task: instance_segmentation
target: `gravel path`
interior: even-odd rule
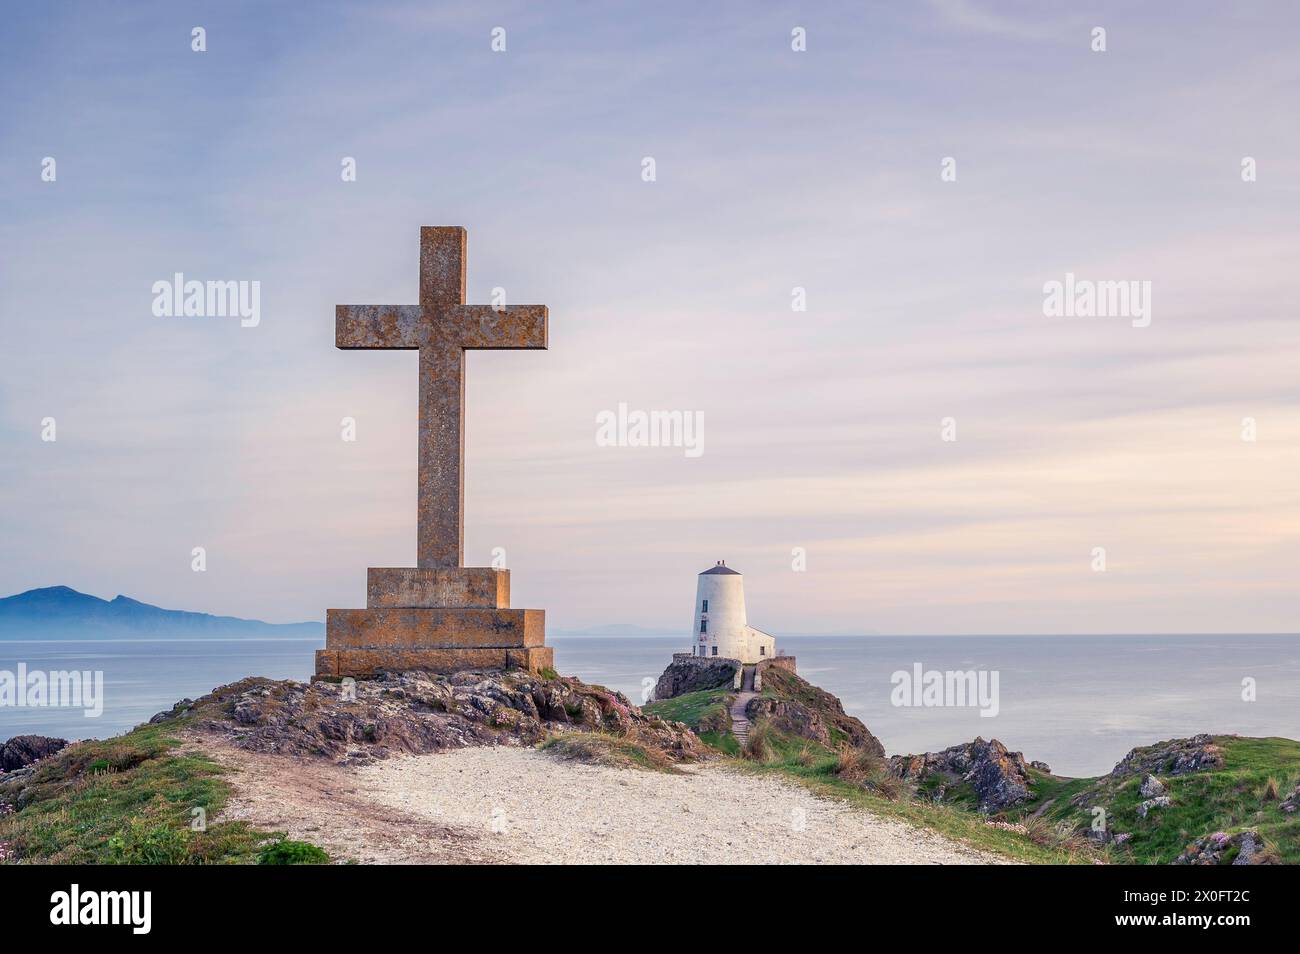
[[[191,743],[231,769],[232,798],[222,815],[320,845],[335,859],[383,864],[550,863],[1006,863],[1004,859],[961,846],[939,835],[876,816],[837,800],[816,797],[792,781],[743,773],[716,762],[676,774],[588,765],[559,759],[533,749],[471,748],[446,753],[395,758],[361,767],[239,750],[212,738],[192,737]]]
[[[234,791],[219,819],[242,820],[265,830],[285,832],[289,838],[305,840],[322,847],[337,861],[349,860],[367,864],[445,864],[490,863],[504,860],[484,833],[449,827],[432,819],[388,807],[374,800],[370,791],[360,783],[355,770],[324,761],[244,751],[205,737],[191,743],[232,771],[225,777]]]
[[[961,846],[941,836],[868,813],[839,801],[816,797],[794,782],[750,775],[714,763],[677,775],[564,762],[532,749],[473,748],[443,754],[392,759],[355,770],[354,792],[399,814],[482,840],[477,849],[495,860],[528,863],[996,863],[1003,859]]]

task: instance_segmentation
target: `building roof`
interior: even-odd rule
[[[735,575],[741,575],[739,572],[727,567],[720,562],[718,564],[700,573],[699,575],[720,575],[724,574]]]

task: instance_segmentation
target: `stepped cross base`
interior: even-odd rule
[[[544,645],[544,611],[510,609],[508,570],[463,567],[465,354],[467,350],[546,349],[548,338],[548,311],[543,305],[465,305],[467,237],[464,227],[421,227],[418,305],[337,305],[335,315],[336,348],[348,350],[414,350],[419,352],[419,405],[416,568],[370,568],[366,610],[327,609],[327,646],[316,654],[316,677],[372,676],[384,670],[424,669],[441,673],[480,668],[524,668],[534,672],[553,667],[553,651]]]
[[[515,668],[536,672],[553,668],[553,648],[544,645],[545,611],[510,608],[509,571],[490,568],[370,568],[368,574],[366,609],[327,609],[326,648],[316,652],[316,678],[372,677],[384,671],[423,670],[446,674],[468,669]]]

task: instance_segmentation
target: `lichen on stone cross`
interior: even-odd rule
[[[421,227],[419,305],[341,305],[336,307],[336,347],[340,349],[398,349],[419,351],[419,420],[417,549],[418,567],[458,567],[463,565],[464,422],[464,374],[466,349],[547,349],[547,307],[540,305],[493,306],[465,304],[467,232],[463,227]]]

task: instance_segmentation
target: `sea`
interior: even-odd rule
[[[1300,738],[1300,635],[983,636],[782,636],[780,650],[797,658],[798,674],[839,697],[846,711],[862,720],[892,754],[931,752],[978,737],[993,738],[1068,777],[1104,774],[1134,746],[1206,732]],[[24,733],[71,738],[104,738],[124,732],[184,697],[193,698],[248,675],[308,679],[321,639],[220,639],[0,642],[0,682],[6,671],[86,671],[103,673],[103,713],[89,717],[82,708],[15,706],[0,699],[0,741]],[[682,636],[550,637],[559,672],[619,690],[638,704],[676,652],[689,649]],[[898,687],[919,672],[984,672],[986,690],[996,672],[996,705],[956,705],[956,697],[929,699]]]

